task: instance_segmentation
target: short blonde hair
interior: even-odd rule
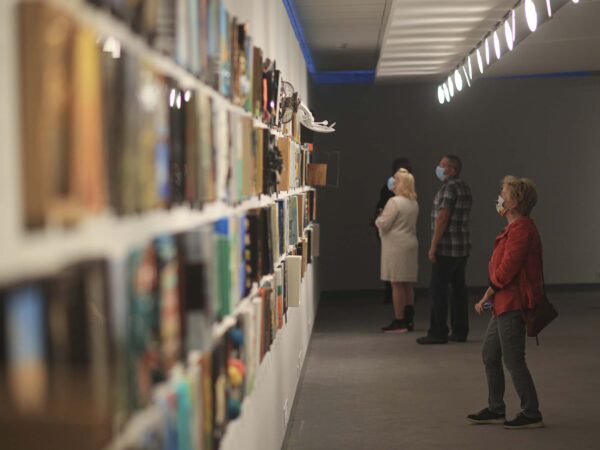
[[[394,175],[398,189],[399,194],[412,200],[417,200],[417,195],[415,189],[415,183],[414,176],[407,170],[401,167]]]
[[[532,180],[525,178],[520,178],[509,175],[502,180],[502,185],[508,192],[511,200],[516,202],[515,210],[520,214],[524,216],[528,216],[536,205],[538,196],[536,188]]]

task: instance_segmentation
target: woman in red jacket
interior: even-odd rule
[[[489,306],[493,313],[486,332],[482,352],[489,388],[488,407],[476,414],[469,415],[467,420],[480,424],[502,424],[509,429],[538,428],[544,426],[534,383],[525,360],[525,345],[526,333],[522,313],[533,308],[543,293],[542,250],[540,237],[534,222],[529,216],[537,201],[537,192],[531,180],[508,176],[503,179],[503,187],[496,206],[497,212],[508,220],[508,225],[496,238],[489,266],[489,287],[481,300],[474,306],[479,315]],[[510,375],[521,402],[521,411],[514,420],[506,421],[504,397],[505,385],[503,362]]]

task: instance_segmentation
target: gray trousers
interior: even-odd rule
[[[505,414],[506,407],[504,402],[505,382],[503,363],[510,374],[514,385],[521,402],[521,409],[527,417],[535,419],[541,417],[537,395],[533,380],[525,360],[525,347],[526,333],[521,311],[511,311],[496,317],[491,318],[485,335],[482,352],[487,378],[489,392],[488,403],[489,410],[495,413]]]

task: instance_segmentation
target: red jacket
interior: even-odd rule
[[[508,225],[496,238],[493,253],[488,267],[490,286],[495,292],[493,300],[493,314],[498,315],[511,311],[532,309],[537,303],[543,294],[543,282],[542,249],[540,237],[534,221],[529,217],[520,217]]]

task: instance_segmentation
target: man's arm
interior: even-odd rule
[[[446,229],[449,219],[450,215],[449,211],[445,208],[441,208],[439,211],[435,222],[433,235],[430,248],[428,253],[428,257],[431,262],[435,263],[436,259],[435,255],[437,247]]]

